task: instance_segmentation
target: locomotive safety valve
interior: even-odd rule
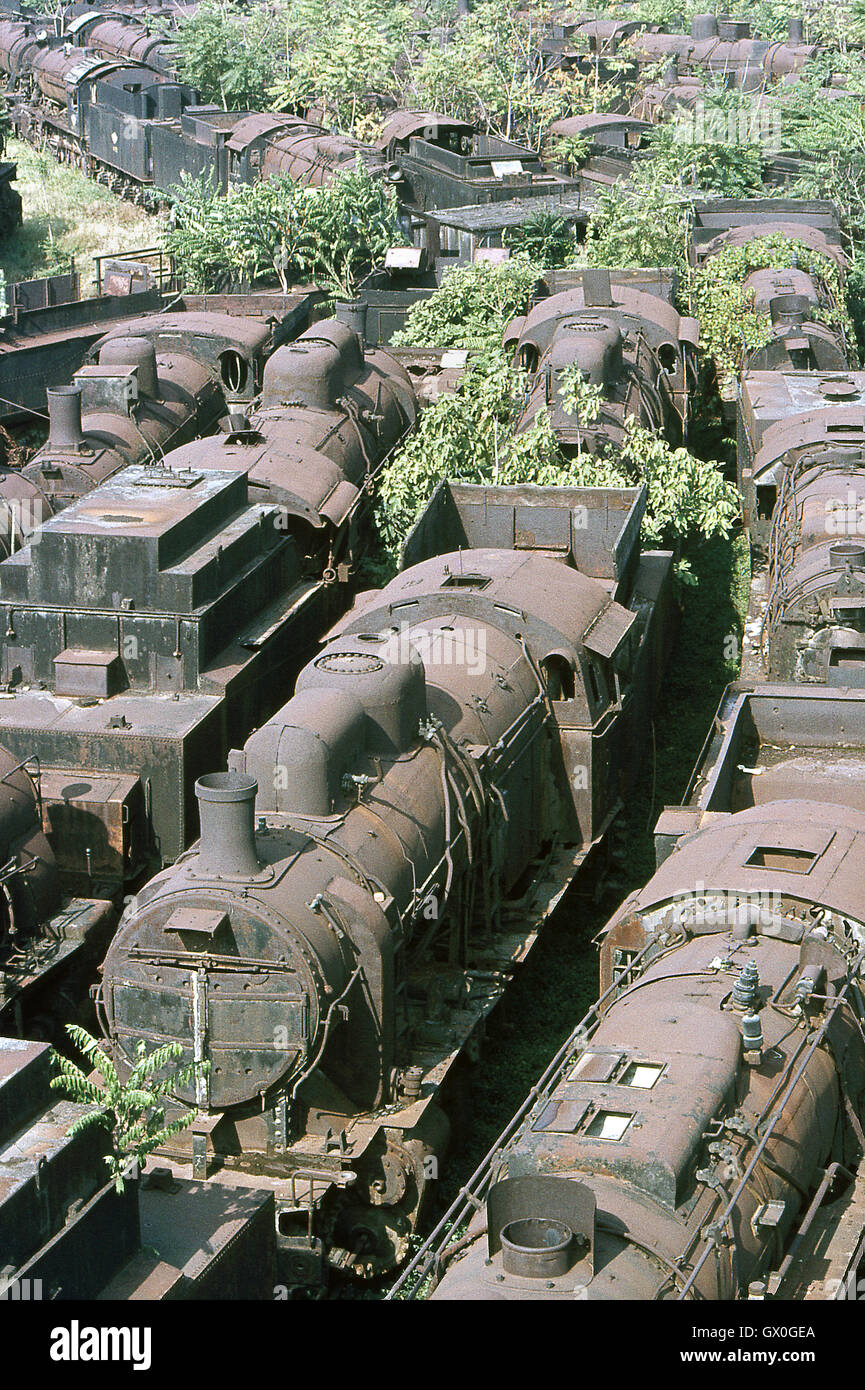
[[[742,1032],[744,1051],[744,1060],[750,1065],[759,1065],[763,1059],[763,1048],[764,1042],[760,1017],[756,1013],[750,1012],[744,1015],[742,1019]]]
[[[759,1006],[759,977],[757,965],[753,960],[749,960],[742,969],[734,985],[730,1002],[734,1009],[750,1012]]]

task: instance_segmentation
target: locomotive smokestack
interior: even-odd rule
[[[81,404],[82,390],[81,385],[68,385],[46,390],[49,415],[49,430],[48,449],[53,451],[79,450],[83,441]]]
[[[605,268],[589,268],[582,270],[582,281],[584,297],[584,302],[587,307],[611,307],[613,303],[610,272]]]
[[[368,302],[362,298],[353,300],[340,300],[336,302],[335,311],[336,318],[357,333],[362,344],[366,343],[366,331],[368,307]]]
[[[256,847],[254,828],[254,812],[258,783],[254,777],[235,772],[206,774],[195,782],[195,792],[198,799],[201,831],[198,853],[198,868],[201,873],[218,877],[242,877],[258,874],[260,867]]]
[[[787,323],[791,325],[803,323],[810,314],[810,303],[807,296],[798,294],[780,294],[772,297],[769,304],[771,320],[773,324]]]
[[[788,22],[788,42],[790,46],[794,46],[801,45],[804,41],[804,29],[802,17],[791,17]]]

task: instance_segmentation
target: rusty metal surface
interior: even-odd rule
[[[572,1299],[575,1284],[585,1299],[741,1299],[755,1278],[772,1294],[779,1287],[784,1255],[799,1232],[806,1237],[826,1165],[850,1163],[859,1150],[853,1119],[865,1086],[865,1050],[856,1019],[848,1016],[863,958],[865,901],[853,867],[862,851],[865,819],[859,811],[802,800],[707,816],[699,830],[685,833],[647,886],[627,899],[606,930],[602,952],[601,999],[556,1056],[538,1088],[472,1179],[472,1191],[488,1199],[451,1249],[442,1233],[466,1219],[457,1202],[437,1229],[438,1242],[415,1261],[414,1282],[432,1272],[438,1299]],[[563,1190],[574,1187],[597,1205],[586,1225],[569,1224],[591,1249],[591,1267],[575,1280],[574,1269],[587,1247],[567,1241],[565,1268],[509,1267],[494,1241],[501,1181],[522,1183],[520,1217],[539,1224],[561,1221]],[[784,868],[785,856],[802,853],[811,863],[794,873]],[[712,1236],[718,1221],[729,1221],[733,1249]],[[757,855],[763,864],[758,874],[748,865]],[[813,1248],[806,1239],[799,1258]]]
[[[529,398],[518,428],[527,428],[540,412],[548,409],[555,433],[566,447],[575,448],[577,439],[593,453],[608,442],[621,443],[626,417],[633,417],[652,428],[680,431],[695,382],[696,323],[680,316],[666,297],[635,288],[629,276],[619,278],[615,272],[584,272],[582,286],[541,299],[524,319],[514,320],[505,332],[504,345],[530,373]],[[586,379],[603,389],[604,397],[597,419],[582,426],[564,409],[560,389],[561,370],[577,364]]]
[[[142,64],[148,64],[164,74],[172,72],[176,61],[171,44],[164,34],[151,32],[144,26],[126,19],[106,17],[89,21],[75,32],[81,33],[88,47],[105,56],[123,58]]]
[[[129,464],[160,460],[170,450],[214,426],[227,407],[250,400],[259,389],[265,355],[273,340],[273,329],[261,321],[212,312],[189,312],[128,319],[101,338],[93,350],[97,363],[79,369],[75,379],[82,389],[81,420],[57,439],[53,431],[46,446],[33,457],[21,476],[36,489],[49,516]]]
[[[378,149],[390,155],[396,145],[406,146],[410,138],[417,135],[435,140],[448,142],[454,137],[470,137],[475,128],[468,122],[434,112],[415,110],[399,110],[388,116],[373,142]]]
[[[630,143],[629,136],[646,134],[652,127],[650,122],[633,115],[588,113],[556,120],[550,124],[550,135],[564,137],[580,136],[593,139],[602,144]]]
[[[467,985],[467,960],[497,960],[505,979],[538,930],[522,899],[509,912],[507,895],[552,836],[563,853],[548,881],[555,897],[606,827],[635,766],[633,742],[649,683],[647,656],[658,638],[652,622],[639,641],[630,596],[638,591],[661,620],[670,559],[654,590],[634,551],[641,498],[616,493],[609,532],[594,534],[596,551],[607,541],[615,553],[607,564],[586,544],[606,583],[550,557],[557,490],[545,490],[533,530],[503,547],[450,551],[419,563],[356,607],[298,679],[295,696],[232,755],[229,773],[199,786],[208,804],[200,846],[140,892],[104,962],[104,1003],[113,1043],[122,1059],[135,1036],[176,1036],[190,1057],[204,1046],[215,1064],[196,1102],[210,1118],[202,1163],[219,1173],[268,1172],[276,1178],[323,1166],[334,1173],[321,1238],[360,1272],[380,1272],[400,1261],[428,1188],[419,1160],[443,1142],[434,1102],[439,1084],[502,988]],[[394,1034],[395,998],[404,985],[421,1000],[413,1043]],[[484,902],[470,886],[476,872],[500,881],[496,902]],[[440,1029],[432,997],[455,999],[451,1026]],[[330,1040],[331,1002],[346,1004],[340,1040]],[[378,1233],[363,1258],[355,1249],[357,1226]],[[353,1173],[343,1197],[336,1184],[338,1155]],[[430,949],[451,934],[449,965]],[[430,894],[443,904],[439,918],[423,916]],[[345,1133],[340,1149],[326,1147],[328,1130]],[[482,933],[468,957],[461,932]],[[395,932],[408,944],[404,955],[391,952]],[[209,1011],[206,1040],[198,1026],[203,1006]],[[190,1160],[189,1146],[180,1144],[173,1156]],[[387,1113],[387,1155],[380,1152]],[[576,772],[585,763],[589,787]]]
[[[333,319],[320,322],[271,355],[264,370],[260,405],[249,418],[229,424],[220,438],[198,441],[172,453],[168,461],[174,467],[245,470],[254,499],[278,504],[285,527],[303,535],[305,554],[310,566],[316,554],[324,550],[326,563],[353,566],[358,558],[355,517],[366,508],[370,482],[386,458],[417,418],[416,389],[406,370],[384,351],[363,348],[355,332]],[[317,539],[308,532],[310,526],[324,532]]]
[[[64,856],[64,872],[77,885],[82,871],[132,875],[141,863],[141,840],[169,862],[190,842],[197,820],[192,783],[277,707],[323,626],[336,615],[345,582],[362,547],[373,475],[416,417],[416,394],[408,374],[383,352],[363,353],[355,333],[340,323],[326,320],[261,363],[272,332],[267,325],[226,315],[202,313],[146,318],[104,338],[100,366],[79,378],[101,403],[84,416],[82,438],[67,445],[69,420],[23,476],[9,477],[10,504],[29,485],[43,501],[58,459],[61,485],[81,496],[47,520],[33,543],[0,568],[0,592],[9,621],[0,674],[7,688],[0,719],[16,751],[26,743],[59,778],[77,766],[97,774],[134,774],[146,791],[146,816],[136,809],[131,843],[121,842],[91,793],[87,807],[50,802],[56,835],[72,816],[77,828]],[[168,454],[166,460],[123,468],[123,451],[143,450],[151,417],[167,432],[185,407],[183,386],[197,381],[217,407],[234,393],[226,434]],[[131,380],[130,357],[136,357],[137,406],[111,411],[106,391]],[[263,389],[263,404],[250,422],[236,413],[241,397]],[[223,380],[224,353],[245,367],[244,379]],[[153,397],[153,365],[164,398]]]
[[[825,200],[774,197],[757,199],[711,199],[695,204],[689,256],[692,264],[699,265],[728,246],[742,246],[759,237],[778,235],[800,241],[810,249],[820,251],[843,272],[847,265],[847,258],[841,246],[839,215],[835,205]]]

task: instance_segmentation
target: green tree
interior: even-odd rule
[[[382,260],[387,249],[406,240],[399,224],[396,194],[390,185],[372,177],[360,163],[353,169],[343,170],[322,188],[299,187],[286,177],[233,187],[220,197],[206,181],[187,179],[173,191],[172,225],[165,234],[165,245],[182,268],[187,289],[198,292],[213,291],[232,281],[278,280],[283,289],[301,280],[311,280],[331,294],[352,298],[362,277]]]
[[[368,114],[371,98],[378,94],[396,94],[400,84],[398,68],[405,55],[412,22],[412,11],[408,4],[393,4],[386,0],[342,0],[337,8],[327,0],[288,0],[282,10],[286,40],[287,59],[270,83],[269,98],[280,109],[304,109],[313,103],[323,109],[325,123],[335,125],[339,130],[353,132],[359,116]]]
[[[225,109],[270,109],[268,95],[270,88],[287,63],[286,34],[280,7],[250,6],[234,0],[203,0],[196,10],[179,18],[176,31],[169,34],[177,52],[179,73],[183,80],[197,89],[205,101],[218,103]]]
[[[135,1063],[126,1082],[121,1081],[114,1063],[95,1038],[78,1025],[66,1025],[66,1031],[89,1065],[99,1073],[100,1080],[93,1080],[84,1069],[56,1051],[52,1052],[52,1060],[60,1073],[50,1081],[51,1088],[63,1090],[75,1102],[95,1107],[74,1121],[67,1132],[71,1137],[95,1126],[109,1131],[112,1148],[105,1160],[118,1192],[124,1191],[124,1173],[132,1159],[144,1164],[147,1157],[194,1121],[195,1111],[191,1110],[166,1124],[166,1098],[210,1069],[210,1062],[176,1066],[184,1050],[180,1043],[164,1044],[148,1054],[143,1040],[138,1043]]]
[[[682,272],[686,270],[690,220],[690,199],[682,191],[648,184],[634,192],[617,183],[599,191],[587,228],[585,248],[589,264],[597,267],[620,268],[651,266],[672,267]]]
[[[453,347],[481,351],[497,349],[507,325],[515,316],[525,312],[540,275],[539,268],[520,252],[498,266],[484,260],[446,271],[440,286],[431,296],[412,305],[407,315],[404,328],[392,338],[395,345]]]
[[[727,535],[739,513],[738,493],[715,462],[697,459],[684,448],[672,449],[664,439],[631,419],[627,420],[622,447],[609,446],[596,456],[578,447],[576,457],[565,457],[544,408],[526,429],[514,433],[523,408],[525,376],[509,366],[500,350],[487,351],[472,363],[453,394],[442,396],[422,413],[418,426],[381,473],[376,521],[391,571],[396,565],[402,545],[439,482],[445,479],[474,483],[628,487],[645,483],[648,495],[642,535],[650,545],[676,545],[688,539]],[[583,380],[576,366],[563,374],[561,398],[566,409],[585,425],[592,423],[601,408],[601,392]]]
[[[513,7],[508,0],[480,0],[472,12],[453,29],[448,45],[427,47],[411,69],[403,89],[410,103],[479,124],[487,133],[540,150],[550,123],[561,116],[604,109],[614,90],[611,83],[601,83],[596,74],[576,70],[547,72],[542,43],[549,31],[552,7],[535,0]]]
[[[503,236],[503,244],[514,253],[520,253],[528,257],[531,262],[546,269],[561,268],[573,262],[576,250],[575,234],[573,224],[549,211],[540,211],[533,214],[523,223],[507,229]]]

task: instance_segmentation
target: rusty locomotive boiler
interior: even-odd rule
[[[320,1279],[323,1260],[358,1274],[381,1274],[403,1259],[447,1135],[441,1108],[451,1070],[477,1034],[544,919],[606,830],[632,778],[668,635],[669,554],[637,555],[641,493],[575,489],[456,487],[442,484],[407,556],[419,560],[380,593],[367,594],[297,681],[295,696],[229,757],[229,771],[199,778],[202,840],[140,891],[127,911],[103,965],[104,1027],[123,1066],[140,1038],[179,1041],[186,1057],[212,1063],[182,1101],[196,1106],[200,1117],[168,1153],[177,1170],[241,1181],[246,1169],[275,1183],[284,1277],[297,1284]]]
[[[758,268],[746,274],[742,287],[764,330],[765,342],[742,350],[740,371],[825,371],[847,368],[855,352],[844,326],[844,307],[831,283],[835,277],[842,290],[848,262],[840,243],[840,222],[836,206],[828,201],[778,198],[761,199],[713,199],[695,204],[689,256],[692,264],[702,268],[727,249],[747,247],[752,242],[771,237],[782,237],[799,244],[790,266]],[[721,382],[722,397],[731,398],[732,387]]]
[[[767,557],[760,607],[762,657],[768,678],[860,686],[865,678],[865,511],[865,376],[860,372],[750,372],[742,382],[739,409],[739,464],[744,516],[755,547]]]
[[[218,334],[202,339],[233,384],[230,434],[160,458],[149,451],[130,466],[109,450],[110,470],[102,484],[87,490],[80,448],[55,465],[72,498],[0,566],[0,605],[4,614],[0,722],[17,757],[40,757],[44,796],[54,808],[56,850],[78,882],[106,882],[115,890],[141,873],[148,859],[169,863],[187,846],[198,828],[194,781],[277,708],[321,633],[344,609],[348,580],[371,503],[370,484],[377,468],[415,419],[415,393],[407,374],[383,352],[364,355],[353,331],[328,321],[272,352],[261,377],[261,407],[252,424],[236,415],[258,383],[258,361],[244,343],[242,319],[226,362]],[[119,365],[101,355],[95,375],[125,387],[136,378],[129,352],[142,338],[114,338]],[[211,401],[214,389],[208,369],[167,349],[165,363],[191,362]],[[104,417],[87,414],[85,441],[108,441]],[[45,455],[13,482],[36,486],[44,475]],[[127,416],[122,408],[114,437],[123,440]],[[154,418],[175,429],[168,409]],[[72,798],[69,772],[82,771]],[[167,399],[185,394],[176,383]]]
[[[761,89],[767,83],[781,79],[797,71],[819,54],[819,46],[804,42],[802,18],[790,17],[787,41],[772,41],[752,36],[750,23],[743,19],[721,19],[709,13],[692,17],[690,34],[666,33],[657,26],[644,27],[622,37],[617,49],[621,55],[632,59],[641,66],[674,59],[682,71],[689,73],[715,73],[731,77],[736,86],[749,91]]]
[[[161,28],[139,18],[114,11],[106,13],[89,10],[70,21],[65,27],[66,40],[91,49],[103,57],[124,59],[145,65],[168,77],[174,76],[177,68],[177,53],[170,36]]]
[[[262,390],[256,408],[247,415],[237,408],[226,418],[223,434],[175,449],[167,461],[176,468],[245,470],[251,499],[279,505],[285,528],[301,532],[308,564],[331,580],[348,581],[361,554],[375,476],[416,418],[418,403],[413,379],[391,355],[378,349],[364,349],[357,333],[339,321],[322,321],[273,354],[265,367]]]
[[[0,474],[0,496],[6,504],[2,511],[2,542],[7,553],[21,542],[15,534],[16,517],[26,502],[32,514],[29,530],[129,465],[158,462],[168,451],[214,427],[227,411],[241,409],[255,397],[261,384],[265,359],[280,332],[259,321],[218,313],[155,313],[108,332],[93,349],[94,362],[79,369],[71,385],[48,391],[50,427],[48,440],[23,469]]]
[[[861,985],[865,946],[865,910],[859,868],[865,843],[865,819],[858,806],[809,800],[815,786],[798,771],[792,800],[764,801],[731,814],[714,809],[704,824],[676,812],[678,843],[646,887],[627,899],[602,938],[600,1001],[578,1026],[484,1166],[473,1188],[476,1212],[461,1197],[411,1271],[407,1287],[414,1294],[430,1275],[439,1299],[723,1300],[756,1297],[835,1298],[862,1258],[862,1247],[844,1226],[862,1209],[862,1178],[851,1178],[862,1156],[861,1112],[865,1079]],[[813,762],[814,720],[826,711],[801,709],[791,713]],[[777,714],[778,700],[801,698],[776,685],[753,697]],[[442,1235],[450,1219],[471,1224],[459,1242]],[[781,719],[774,736],[790,741],[790,724]],[[774,746],[761,770],[771,772],[779,756]]]
[[[504,346],[529,373],[528,399],[517,429],[527,429],[542,410],[548,410],[552,427],[565,452],[599,452],[607,445],[620,445],[625,436],[625,421],[630,418],[647,427],[664,432],[672,441],[681,441],[687,421],[690,398],[696,383],[696,348],[699,330],[696,320],[680,315],[672,303],[671,286],[660,276],[641,280],[637,271],[582,270],[577,288],[555,293],[537,303],[524,318],[515,319],[505,332]],[[566,409],[562,392],[562,371],[576,366],[584,380],[603,391],[598,414],[584,421]]]

